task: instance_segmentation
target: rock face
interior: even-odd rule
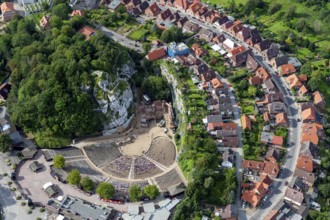
[[[99,110],[103,112],[106,116],[107,120],[104,124],[104,135],[114,134],[119,127],[125,127],[125,123],[129,121],[132,115],[133,94],[129,84],[126,79],[123,79],[109,76],[106,72],[96,71],[92,74],[95,74],[96,84],[94,88],[94,95],[99,105]]]

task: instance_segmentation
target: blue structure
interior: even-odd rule
[[[177,42],[173,42],[168,45],[167,50],[168,56],[173,58],[174,57],[178,55],[178,56],[187,55],[188,55],[190,51],[188,47],[183,43],[182,42],[177,44],[175,43]]]

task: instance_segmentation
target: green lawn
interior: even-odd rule
[[[137,29],[133,31],[129,34],[129,38],[133,40],[141,40],[144,35],[149,31],[143,28],[138,28],[140,29]]]

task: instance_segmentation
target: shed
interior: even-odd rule
[[[175,196],[184,192],[186,188],[186,187],[183,182],[180,182],[180,183],[173,185],[169,187],[168,186],[168,191],[171,196]]]
[[[25,148],[21,151],[21,152],[25,160],[26,159],[33,159],[34,156],[37,152],[37,148],[34,146],[29,146]]]
[[[57,189],[56,189],[55,185],[51,185],[45,189],[46,194],[50,197],[52,197],[57,193]]]
[[[42,164],[38,163],[38,161],[36,161],[32,162],[29,166],[29,167],[32,172],[36,172],[41,169],[42,169]]]
[[[143,204],[143,209],[145,213],[151,213],[155,212],[155,206],[153,202],[149,202],[151,203],[147,203]]]
[[[127,212],[131,215],[138,215],[139,213],[139,204],[128,204],[128,210]]]

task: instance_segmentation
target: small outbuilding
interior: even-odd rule
[[[34,156],[37,152],[37,148],[33,146],[29,146],[25,148],[21,151],[21,152],[25,160],[26,159],[33,159]]]
[[[30,170],[33,172],[37,172],[42,169],[42,164],[38,163],[38,161],[36,161],[32,162],[29,166]]]

